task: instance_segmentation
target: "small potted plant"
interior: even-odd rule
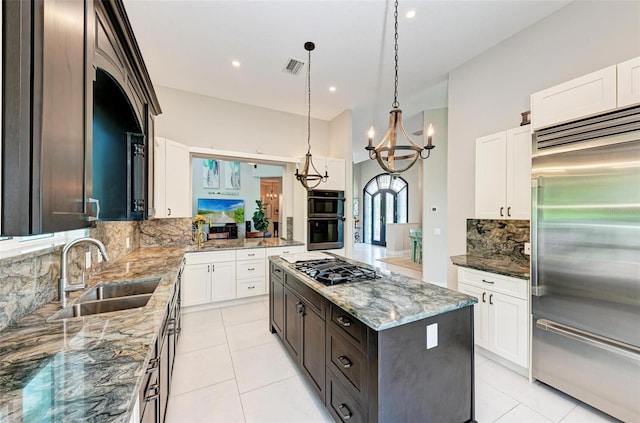
[[[253,215],[252,219],[253,221],[254,227],[256,231],[266,233],[269,226],[269,221],[266,216],[264,206],[262,200],[256,200],[257,208]]]

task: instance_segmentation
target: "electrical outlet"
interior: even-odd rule
[[[438,325],[438,323],[431,324],[426,327],[426,348],[429,349],[433,348],[438,346]]]
[[[524,254],[529,255],[531,254],[531,244],[527,242],[528,243],[524,243]]]
[[[90,268],[92,263],[91,253],[92,252],[89,251],[85,252],[85,269],[89,269]]]
[[[439,228],[434,228],[433,230],[433,234],[436,235],[441,235],[441,229]]]
[[[126,239],[125,246],[127,249],[130,248],[130,239],[128,236]]]

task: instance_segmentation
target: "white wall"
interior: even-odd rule
[[[448,111],[446,108],[427,110],[423,113],[425,126],[432,122],[435,130],[433,141],[436,148],[431,151],[431,155],[423,164],[423,203],[422,207],[423,253],[423,280],[429,282],[443,286],[447,286],[447,264],[448,260],[447,251],[447,167],[448,145]],[[436,211],[431,210],[435,207]]]
[[[155,87],[163,113],[155,118],[155,134],[168,138],[190,146],[248,153],[259,153],[287,157],[301,157],[307,152],[307,140],[306,117],[228,101],[162,86]],[[311,125],[312,131],[312,154],[322,156],[329,156],[329,122],[316,119],[312,119]]]
[[[353,217],[353,199],[354,195],[351,181],[353,180],[352,167],[352,115],[350,110],[346,110],[332,120],[329,127],[329,150],[330,156],[344,159],[345,167],[345,198],[344,215],[346,219],[344,225],[344,254],[348,257],[353,257],[353,228],[354,224]]]
[[[534,92],[628,59],[640,55],[640,1],[577,1],[571,3],[554,14],[485,52],[451,72],[449,78],[449,124],[447,234],[448,256],[466,253],[466,219],[474,216],[475,150],[474,138],[520,125],[521,112],[530,110],[529,97]],[[457,289],[456,270],[448,261],[448,287]]]

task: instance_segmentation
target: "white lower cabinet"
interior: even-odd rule
[[[236,275],[236,283],[237,297],[240,298],[258,295],[262,295],[266,293],[266,287],[265,266],[266,256],[264,247],[259,249],[237,250]]]
[[[466,294],[477,298],[479,303],[474,306],[474,338],[477,345],[506,359],[524,368],[529,368],[529,313],[528,280],[521,279],[460,267],[458,273],[459,291]]]
[[[235,249],[216,252],[207,252],[187,253],[185,257],[186,263],[183,275],[183,304],[186,307],[205,304],[236,298],[236,268]]]

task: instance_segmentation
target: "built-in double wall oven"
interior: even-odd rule
[[[310,190],[308,194],[308,233],[307,250],[339,249],[344,247],[344,191]]]

